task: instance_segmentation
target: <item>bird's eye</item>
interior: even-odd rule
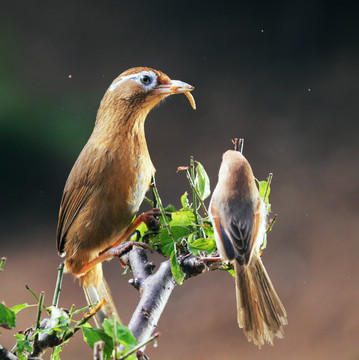
[[[143,75],[140,77],[140,81],[145,85],[149,85],[152,81],[152,78],[148,75]]]

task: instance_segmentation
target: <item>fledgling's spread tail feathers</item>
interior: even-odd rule
[[[114,313],[117,321],[121,322],[115,306],[107,283],[104,278],[102,268],[102,264],[98,264],[87,273],[81,279],[82,285],[85,293],[86,299],[89,305],[102,300],[105,299],[106,301],[105,305],[95,314],[95,323],[98,328],[102,327],[103,321],[107,318],[113,318]]]
[[[239,327],[243,329],[248,341],[252,342],[260,348],[266,343],[273,345],[273,341],[274,337],[283,338],[283,325],[287,325],[287,316],[286,311],[277,294],[260,258],[258,254],[253,254],[249,265],[240,265],[235,261],[236,283],[237,309],[237,316]]]

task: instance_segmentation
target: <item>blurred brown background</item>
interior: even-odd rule
[[[236,324],[234,283],[229,275],[221,272],[205,274],[176,288],[157,328],[162,334],[157,348],[150,347],[147,353],[156,359],[359,359],[358,210],[359,173],[357,143],[358,126],[358,7],[354,2],[306,1],[238,1],[234,3],[142,1],[55,1],[19,1],[3,2],[0,18],[0,147],[1,160],[0,256],[7,256],[8,262],[0,279],[0,297],[8,306],[33,301],[23,284],[27,284],[36,292],[45,291],[50,305],[59,261],[55,247],[55,236],[58,208],[64,184],[72,165],[91,132],[100,100],[113,78],[131,66],[149,66],[163,71],[171,77],[194,85],[198,110],[192,111],[185,96],[174,96],[150,113],[146,125],[147,138],[152,159],[157,169],[157,181],[163,202],[179,205],[179,197],[188,188],[183,174],[176,174],[177,166],[187,164],[190,154],[202,162],[209,174],[214,188],[222,153],[231,146],[230,138],[245,137],[245,153],[259,179],[265,179],[269,171],[274,173],[271,201],[274,210],[279,216],[263,257],[265,265],[288,312],[289,324],[285,330],[285,338],[260,350],[247,342]],[[105,264],[105,271],[123,318],[127,323],[138,300],[137,292],[126,283],[128,279],[116,261]],[[85,303],[82,291],[70,276],[66,276],[60,301],[62,306],[69,307],[74,303],[79,307]],[[91,359],[91,351],[78,334],[63,351],[62,359]],[[19,313],[17,330],[35,323],[35,309]],[[1,345],[13,346],[12,331],[2,330]]]

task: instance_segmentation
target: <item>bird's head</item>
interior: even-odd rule
[[[108,89],[105,97],[112,100],[114,106],[124,106],[131,110],[148,112],[161,101],[161,100],[170,95],[183,93],[188,97],[193,108],[195,109],[194,99],[190,93],[194,88],[193,86],[178,80],[172,80],[165,74],[160,71],[145,67],[135,67],[127,70],[118,76],[112,83]]]

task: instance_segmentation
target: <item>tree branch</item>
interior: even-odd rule
[[[170,262],[169,260],[162,262],[159,269],[152,275],[153,264],[149,263],[146,250],[135,247],[129,254],[126,260],[133,271],[134,275],[134,286],[139,289],[141,297],[140,301],[130,321],[128,326],[139,343],[143,342],[149,338],[156,327],[159,319],[176,284],[171,272]]]
[[[1,345],[0,346],[0,359],[3,360],[18,360],[17,358],[12,352]]]
[[[129,281],[134,287],[140,291],[141,299],[128,325],[138,342],[138,344],[148,339],[157,326],[160,317],[176,284],[171,271],[170,260],[166,260],[162,262],[158,270],[152,275],[153,264],[149,263],[146,251],[141,248],[135,247],[129,253],[121,257],[121,260],[132,269],[134,278]],[[199,275],[206,271],[218,269],[223,264],[220,262],[203,261],[192,254],[184,255],[180,255],[178,260],[181,267],[186,275],[186,279]]]
[[[40,333],[34,342],[33,347],[33,351],[29,357],[29,359],[33,359],[40,358],[46,350],[46,349],[55,347],[55,346],[59,345],[64,341],[58,337],[56,332],[54,332],[50,334],[48,333]],[[51,320],[47,318],[46,318],[41,321],[39,328],[43,329],[50,328],[51,328]]]

